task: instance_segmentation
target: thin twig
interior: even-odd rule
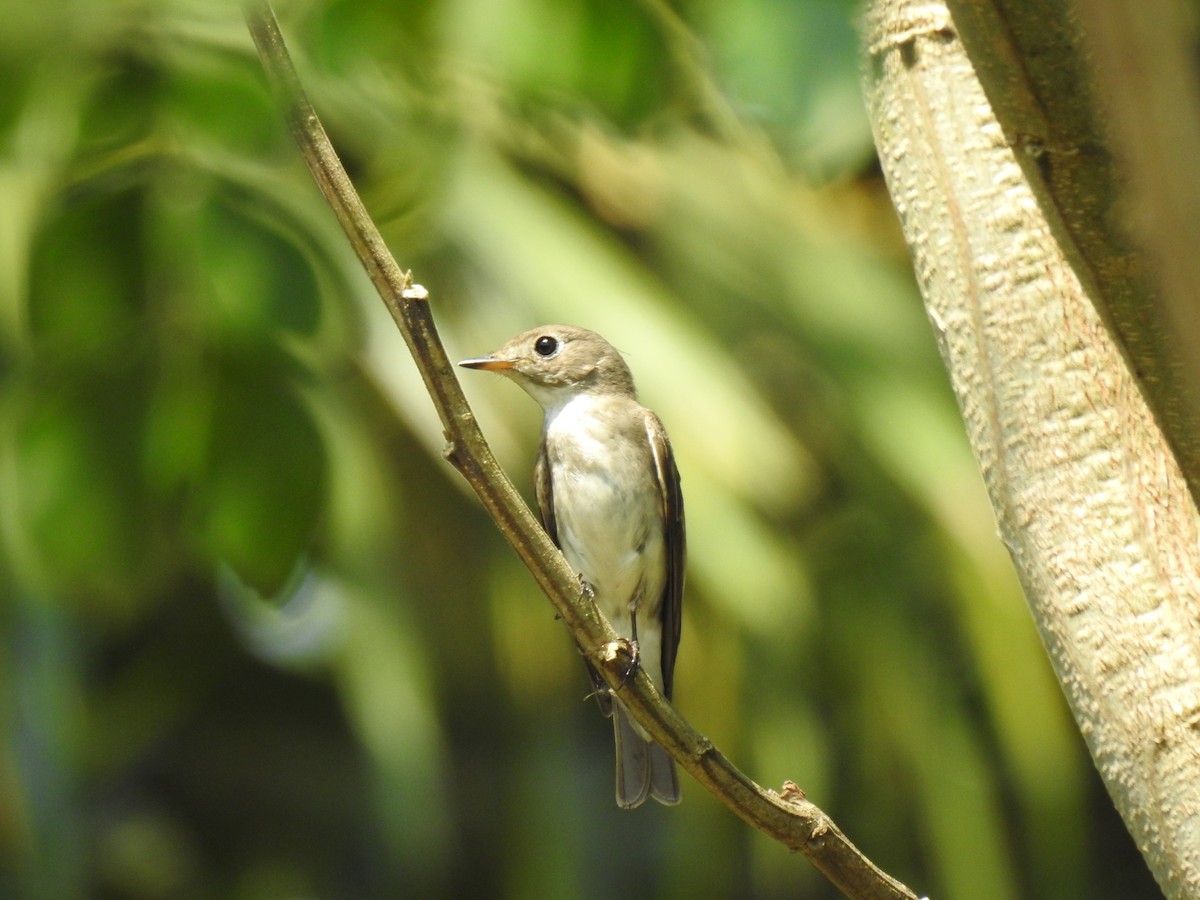
[[[427,292],[396,264],[354,189],[300,83],[268,2],[248,2],[246,18],[263,66],[303,156],[410,349],[444,426],[447,459],[461,472],[552,603],[583,652],[645,728],[694,778],[744,821],[806,857],[849,897],[916,900],[916,895],[865,858],[827,816],[790,783],[781,794],[761,788],[732,765],[710,741],[690,726],[656,690],[642,671],[622,687],[629,660],[605,655],[603,648],[619,638],[588,597],[581,593],[577,578],[535,519],[492,455],[469,408],[433,324]]]

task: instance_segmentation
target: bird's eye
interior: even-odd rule
[[[543,357],[549,357],[555,354],[558,350],[560,346],[560,342],[556,338],[549,336],[542,336],[535,341],[534,348],[536,353]]]

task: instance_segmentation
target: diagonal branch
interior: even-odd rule
[[[619,637],[588,597],[582,595],[574,573],[539,525],[491,453],[462,392],[433,323],[427,291],[397,266],[351,183],[299,81],[269,3],[254,0],[245,7],[248,26],[269,81],[305,161],[408,345],[442,422],[447,443],[445,456],[462,474],[562,618],[586,658],[622,698],[637,720],[692,776],[745,822],[795,851],[801,852],[848,897],[916,900],[916,895],[870,862],[820,809],[805,799],[801,791],[789,782],[781,793],[761,788],[730,763],[708,739],[692,728],[656,690],[643,671],[624,684],[629,658],[604,652]]]

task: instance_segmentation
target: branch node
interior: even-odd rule
[[[820,843],[830,831],[830,824],[828,820],[823,814],[815,818],[809,838],[809,843]]]
[[[623,672],[627,676],[636,658],[636,652],[629,640],[621,638],[617,640],[607,642],[601,645],[597,651],[598,659],[604,667]]]
[[[404,300],[425,302],[429,300],[429,292],[421,285],[412,282],[411,271],[404,273],[405,285],[401,292],[401,296]]]
[[[781,800],[792,802],[806,800],[806,793],[793,781],[789,779],[784,782],[778,795]]]

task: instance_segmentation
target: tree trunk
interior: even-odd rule
[[[1117,173],[1099,128],[1089,66],[1075,18],[1053,4],[950,4],[901,0],[873,0],[867,16],[867,93],[879,154],[913,257],[917,276],[997,517],[1058,678],[1109,792],[1165,893],[1172,897],[1200,896],[1200,639],[1197,508],[1188,484],[1200,484],[1194,407],[1185,400],[1188,374],[1172,348],[1157,296],[1118,224]]]

